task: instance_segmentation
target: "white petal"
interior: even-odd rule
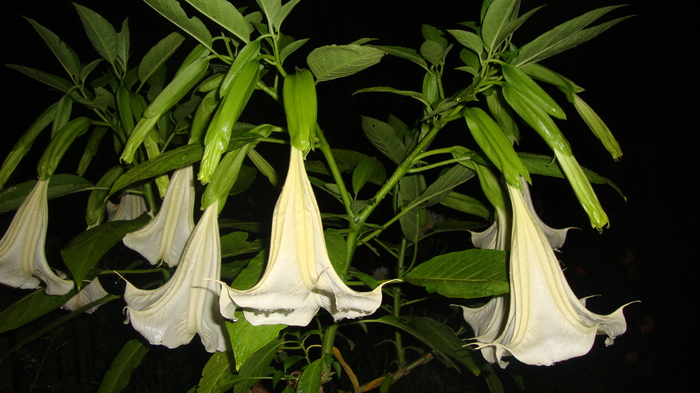
[[[473,337],[479,342],[493,342],[500,334],[503,328],[507,311],[506,305],[507,301],[506,295],[500,295],[492,298],[483,306],[476,308],[472,308],[459,305],[454,305],[462,308],[463,316],[466,322],[471,326],[475,333],[476,337]],[[481,349],[482,356],[490,363],[495,363],[497,360],[494,347],[486,347]]]
[[[598,315],[587,310],[572,292],[561,270],[547,237],[527,205],[523,196],[519,190],[509,185],[508,189],[513,208],[513,227],[510,269],[510,308],[505,329],[493,343],[483,343],[480,347],[495,346],[497,358],[502,367],[506,364],[499,358],[511,354],[524,363],[535,365],[550,365],[556,362],[586,354],[592,347],[597,329],[602,329],[612,337],[623,333],[626,328],[622,307],[611,315]]]
[[[193,217],[194,199],[195,195],[194,191],[193,170],[191,165],[178,169],[174,172],[160,210],[156,216],[144,227],[137,231],[128,234],[124,237],[123,241],[126,246],[138,252],[154,266],[161,258],[171,267],[177,265],[186,243],[194,227]]]
[[[106,209],[108,214],[108,221],[125,220],[132,220],[147,212],[147,207],[144,199],[142,196],[133,194],[124,194],[120,199],[119,204],[114,204],[108,200]]]
[[[141,290],[128,283],[124,297],[127,303],[126,311],[128,319],[137,330],[153,344],[161,344],[171,348],[189,343],[195,334],[199,334],[207,351],[225,351],[227,347],[224,327],[219,314],[217,300],[219,293],[219,284],[215,281],[219,279],[220,267],[220,242],[217,218],[219,203],[215,203],[206,209],[185,247],[179,264],[175,273],[166,284],[156,290]]]
[[[271,248],[267,268],[259,283],[251,289],[242,291],[226,287],[229,296],[224,296],[222,307],[231,310],[231,303],[243,308],[249,321],[254,325],[284,323],[289,325],[306,326],[321,306],[329,311],[336,320],[344,318],[354,318],[374,313],[381,303],[381,286],[370,292],[356,292],[347,287],[338,276],[331,264],[327,252],[319,209],[304,167],[302,151],[292,147],[289,169],[283,189],[274,211],[271,239]]]
[[[75,295],[68,300],[62,307],[71,311],[73,311],[89,304],[103,298],[110,294],[105,291],[97,277],[95,277],[92,282],[85,286]],[[89,314],[93,313],[100,306],[96,306],[84,311]]]
[[[49,180],[39,180],[17,211],[6,233],[0,242],[0,282],[9,286],[29,289],[38,287],[40,278],[46,285],[46,295],[62,295],[70,291],[74,285],[73,281],[60,279],[48,265],[45,255],[45,240],[48,223],[48,211],[47,196]]]

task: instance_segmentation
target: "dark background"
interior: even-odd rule
[[[690,16],[687,7],[664,5],[669,3],[631,0],[628,7],[612,12],[612,17],[637,14],[590,42],[542,63],[589,89],[581,95],[609,125],[625,153],[620,161],[615,163],[580,121],[572,120],[562,126],[580,163],[615,181],[628,198],[626,202],[608,187],[596,186],[612,225],[601,234],[589,228],[588,222],[570,193],[558,183],[536,178],[532,193],[545,221],[555,227],[576,226],[583,230],[571,232],[560,259],[567,263],[567,276],[578,295],[601,293],[606,300],[599,303],[600,313],[636,298],[643,302],[627,307],[628,332],[615,342],[625,354],[617,358],[618,391],[678,391],[688,379],[696,361],[694,335],[698,327],[690,324],[698,301],[694,288],[697,257],[695,246],[697,231],[697,166],[692,136],[699,130],[691,118],[697,106],[696,66],[688,58],[696,50],[692,43]],[[480,2],[448,0],[429,1],[340,1],[302,0],[281,30],[295,38],[314,37],[290,61],[303,66],[304,55],[314,47],[333,43],[344,44],[363,37],[377,37],[380,44],[419,48],[421,22],[443,29],[458,28],[456,23],[477,18]],[[338,127],[337,131],[325,129],[331,144],[364,143],[359,128],[359,113],[385,119],[389,111],[410,122],[417,105],[392,97],[349,96],[356,89],[375,85],[420,90],[421,70],[412,64],[387,57],[375,68],[347,79],[319,85],[321,127]],[[41,39],[20,15],[31,17],[66,40],[83,62],[97,58],[69,1],[60,0],[5,1],[2,6],[0,62],[24,65],[61,75],[63,70]],[[5,66],[0,71],[3,93],[0,153],[4,156],[20,135],[46,107],[60,98],[59,94]],[[84,0],[79,2],[103,15],[119,28],[124,17],[129,17],[134,62],[175,27],[139,0]],[[564,21],[597,7],[614,4],[612,0],[578,1],[571,0],[523,1],[521,8],[525,11],[546,3],[515,36],[518,45]],[[593,367],[588,363],[575,361],[523,373],[540,373],[540,380],[578,374],[577,368]],[[456,86],[445,85],[449,95],[458,89],[460,73],[449,74]],[[34,177],[33,167],[25,163],[20,182]],[[522,145],[541,148],[528,131]]]

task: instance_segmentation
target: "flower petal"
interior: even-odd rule
[[[370,292],[356,292],[346,286],[335,271],[328,256],[319,209],[304,166],[302,151],[292,147],[289,168],[283,189],[274,211],[271,238],[271,247],[267,268],[259,283],[247,290],[236,290],[225,286],[228,293],[222,297],[222,309],[233,310],[233,304],[243,308],[247,319],[253,325],[284,323],[289,325],[306,326],[321,306],[330,312],[336,320],[344,318],[355,318],[373,313],[381,303],[381,286]]]
[[[193,169],[190,165],[178,169],[174,172],[160,210],[156,216],[144,227],[137,231],[128,234],[124,237],[123,241],[126,246],[138,252],[154,266],[161,259],[172,267],[177,265],[186,243],[194,227],[193,214],[195,194],[194,190]]]
[[[102,287],[98,277],[95,277],[92,282],[85,286],[75,295],[68,300],[62,307],[71,311],[74,311],[80,308],[105,297],[110,294]],[[100,306],[96,306],[84,311],[89,314],[93,313]]]
[[[14,287],[29,289],[37,288],[39,284],[39,279],[46,284],[46,295],[63,295],[70,291],[74,284],[71,280],[64,280],[58,277],[50,268],[45,257],[45,241],[48,223],[48,189],[49,179],[39,180],[17,211],[6,233],[0,242],[0,283]]]
[[[125,220],[132,220],[139,217],[139,216],[148,211],[144,198],[142,196],[133,194],[125,194],[120,197],[120,201],[117,205],[109,201],[108,200],[106,208],[108,215],[108,221]]]
[[[174,348],[190,342],[194,335],[198,333],[207,351],[225,351],[227,347],[225,332],[218,309],[217,300],[219,293],[218,281],[220,270],[220,242],[217,216],[219,203],[215,203],[206,209],[185,247],[179,265],[170,280],[161,287],[154,290],[141,290],[127,282],[125,294],[127,319],[139,332],[153,344]]]

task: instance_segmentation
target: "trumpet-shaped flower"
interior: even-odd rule
[[[512,207],[513,217],[510,250],[510,290],[507,316],[505,324],[497,338],[492,341],[478,340],[478,348],[495,348],[495,358],[501,367],[508,365],[501,357],[512,355],[524,363],[534,365],[547,365],[586,354],[592,347],[596,333],[608,334],[607,345],[612,344],[613,339],[626,331],[626,324],[622,310],[624,305],[610,315],[598,315],[586,309],[583,301],[577,299],[567,283],[552,249],[552,243],[543,230],[539,221],[529,207],[521,190],[507,184]]]
[[[73,311],[108,296],[109,294],[102,286],[97,276],[92,281],[66,302],[62,307],[71,311]],[[89,314],[93,313],[100,306],[96,306],[84,311]]]
[[[74,284],[71,280],[64,280],[57,276],[48,265],[45,254],[45,241],[48,223],[48,189],[49,179],[38,181],[35,186],[18,209],[6,233],[0,242],[0,283],[10,286],[27,289],[37,288],[41,279],[46,285],[46,295],[63,295],[70,291]]]
[[[266,271],[258,284],[247,290],[235,290],[223,284],[225,290],[220,299],[221,313],[228,318],[232,318],[235,307],[242,307],[246,318],[252,325],[279,324],[306,326],[322,306],[336,319],[355,318],[372,314],[381,305],[381,286],[369,292],[355,292],[345,285],[332,266],[327,252],[319,209],[304,167],[302,151],[292,147],[290,165],[283,189],[274,211],[271,239],[271,247]]]
[[[128,234],[124,237],[123,241],[126,246],[138,252],[154,265],[161,259],[171,266],[176,266],[194,226],[192,215],[194,206],[194,192],[193,169],[191,165],[176,170],[173,175],[160,210],[156,216],[146,226],[139,230]]]
[[[126,194],[120,197],[120,201],[117,205],[109,201],[108,200],[106,209],[108,214],[108,221],[125,220],[132,220],[139,217],[143,213],[148,211],[144,198],[142,196],[133,194]]]
[[[172,277],[160,288],[153,290],[145,290],[139,289],[128,283],[125,292],[127,321],[152,344],[173,348],[189,343],[195,334],[199,334],[207,352],[225,351],[227,347],[225,329],[218,311],[217,297],[220,291],[219,285],[215,280],[219,280],[220,268],[220,241],[217,217],[218,213],[218,201],[207,208],[194,229],[184,249],[178,266]]]

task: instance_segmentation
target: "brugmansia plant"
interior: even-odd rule
[[[490,365],[507,366],[509,361],[542,366],[585,355],[595,344],[595,335],[606,335],[605,346],[627,330],[622,308],[606,316],[592,313],[570,288],[554,251],[563,245],[568,229],[552,229],[539,219],[529,195],[541,175],[566,179],[559,185],[575,195],[593,227],[601,232],[609,223],[591,183],[616,185],[580,165],[564,132],[570,104],[615,160],[623,153],[608,128],[581,96],[584,89],[541,62],[585,42],[626,18],[621,17],[594,24],[619,6],[594,9],[521,44],[514,35],[538,9],[520,14],[520,0],[484,0],[479,18],[446,31],[424,24],[420,48],[387,46],[372,38],[307,50],[306,64],[291,66],[284,61],[310,44],[283,34],[283,24],[300,0],[256,0],[257,8],[220,0],[143,0],[178,28],[137,59],[131,53],[128,23],[117,30],[104,17],[86,7],[74,5],[99,59],[86,63],[52,31],[27,18],[68,74],[60,76],[16,64],[8,66],[53,88],[59,100],[44,111],[16,143],[0,168],[0,210],[13,217],[0,242],[0,281],[24,296],[1,312],[0,333],[18,329],[61,307],[72,310],[53,327],[109,302],[122,302],[125,320],[144,338],[125,343],[101,383],[101,391],[121,391],[150,346],[182,347],[197,336],[211,357],[192,392],[245,392],[263,379],[268,390],[293,392],[389,390],[393,384],[433,359],[487,380],[492,393],[504,389]],[[338,125],[319,122],[316,88],[324,82],[349,77],[380,62],[387,55],[423,70],[415,91],[383,86],[361,88],[354,94],[380,93],[414,99],[422,109],[411,118],[358,118],[364,137],[378,150],[368,153],[330,145],[326,138]],[[78,192],[88,193],[84,232],[78,233],[54,255],[45,253],[50,199]],[[374,376],[353,367],[353,341],[387,333],[376,345],[391,345],[395,358]],[[270,222],[266,214],[242,217],[239,193],[253,199],[273,189],[277,200]],[[19,179],[14,172],[25,157],[42,132],[50,134],[33,179]],[[534,130],[550,150],[536,154],[519,150],[518,139]],[[472,243],[434,247],[447,232],[471,233]],[[60,162],[69,150],[84,149],[75,175]],[[461,87],[446,81],[448,67],[461,71]],[[258,125],[241,121],[250,113],[270,115]],[[181,46],[194,46],[171,71]],[[446,127],[461,131],[460,137],[440,138]],[[460,316],[459,324],[445,324],[439,315]],[[421,306],[438,297],[444,311]],[[23,340],[1,356],[8,358],[30,340]],[[441,221],[434,211],[440,210],[460,219]],[[108,277],[119,284],[103,288],[98,278]],[[365,263],[368,257],[383,261],[378,266]]]

